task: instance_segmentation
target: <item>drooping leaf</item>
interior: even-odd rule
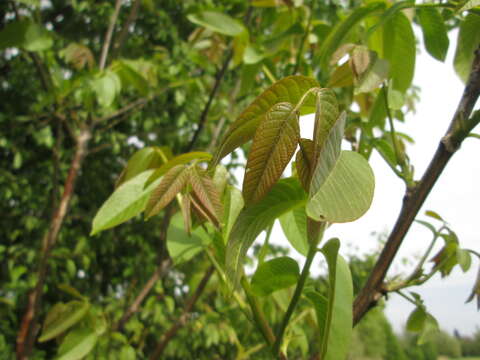
[[[184,165],[177,165],[167,171],[157,187],[152,192],[145,208],[146,219],[158,213],[175,198],[176,195],[183,189],[187,182],[189,174],[189,168]]]
[[[480,310],[480,266],[479,268],[476,280],[473,287],[470,295],[466,301],[466,303],[468,303],[472,301],[476,296],[477,300],[477,310]]]
[[[135,152],[129,160],[116,183],[116,187],[145,171],[151,169],[156,168],[165,162],[164,156],[161,155],[162,149],[157,147],[145,147]]]
[[[426,212],[425,210],[425,215],[431,217],[440,221],[444,222],[444,219],[436,212],[432,210],[427,210]]]
[[[83,358],[92,351],[96,344],[98,339],[98,334],[94,330],[87,327],[78,327],[69,332],[59,347],[57,356],[56,360],[79,360]]]
[[[462,80],[464,82],[466,82],[470,73],[474,57],[474,53],[480,42],[480,15],[469,13],[460,24],[460,28],[457,39],[457,45],[454,60],[454,67],[457,74]]]
[[[294,109],[292,104],[283,102],[273,106],[259,126],[256,132],[246,166],[243,187],[243,192],[244,200],[247,205],[253,203],[257,202],[263,198],[282,175],[283,171],[288,164],[296,149],[300,132],[298,120],[298,114]]]
[[[444,61],[446,56],[449,44],[449,41],[444,21],[440,13],[436,8],[430,7],[426,7],[422,8],[418,8],[416,12],[418,16],[422,30],[425,46],[430,55],[439,60]]]
[[[146,186],[147,186],[151,183],[157,179],[161,177],[167,172],[174,167],[178,165],[187,164],[194,160],[201,161],[207,161],[211,159],[211,154],[204,152],[189,152],[174,157],[164,164],[157,169],[155,171],[148,180]]]
[[[317,92],[313,139],[314,145],[314,163],[318,160],[319,155],[323,148],[332,129],[339,119],[338,103],[334,92],[330,89],[322,89]],[[340,141],[343,136],[343,129],[342,127],[340,137]]]
[[[406,326],[407,330],[411,332],[421,332],[425,326],[425,322],[427,318],[427,312],[426,312],[424,307],[422,306],[417,306],[413,312],[409,315]]]
[[[311,301],[314,307],[316,315],[317,320],[317,324],[319,332],[319,340],[324,338],[325,325],[327,321],[328,307],[328,299],[321,294],[315,291],[311,291],[307,290],[308,291],[304,291],[305,296]]]
[[[192,202],[191,198],[189,194],[187,194],[182,197],[182,204],[181,209],[182,215],[184,222],[184,227],[187,234],[191,234],[192,221],[191,210]]]
[[[261,201],[243,209],[240,213],[230,233],[227,246],[226,257],[226,275],[235,288],[237,286],[242,272],[243,261],[247,251],[261,231],[267,228],[276,218],[298,206],[305,203],[306,199],[306,194],[296,178],[287,178],[279,181]]]
[[[303,187],[307,191],[309,191],[310,184],[315,166],[314,165],[314,142],[309,139],[305,139],[301,138],[299,142],[300,147],[296,155],[296,159],[295,164],[297,172],[298,177]]]
[[[324,327],[320,331],[323,335],[321,341],[320,358],[324,360],[336,360],[345,359],[349,350],[349,345],[351,340],[352,334],[353,314],[352,310],[353,298],[353,286],[350,271],[347,263],[338,253],[340,243],[338,239],[330,239],[321,250],[327,261],[329,272],[328,305],[325,322],[318,327]]]
[[[247,30],[241,22],[225,14],[220,12],[209,11],[205,11],[195,14],[190,14],[186,17],[192,22],[196,24],[207,28],[213,31],[224,35],[233,36],[237,36],[247,32]]]
[[[298,280],[300,273],[298,263],[290,257],[284,256],[267,261],[261,264],[257,269],[252,278],[251,283],[253,293],[259,296],[266,296],[274,292],[294,285]]]
[[[66,63],[71,64],[75,69],[80,70],[86,68],[90,69],[94,66],[95,62],[94,56],[91,51],[87,46],[77,43],[70,43],[67,47],[60,51],[60,56],[64,58]]]
[[[239,146],[252,139],[259,125],[273,105],[282,102],[287,102],[296,105],[305,93],[311,88],[318,87],[318,83],[312,78],[297,75],[287,77],[277,82],[267,89],[252,102],[239,116],[230,126],[225,135],[213,158],[211,165],[216,165],[221,159]],[[313,95],[307,98],[300,110],[301,116],[315,111],[315,99]]]
[[[373,173],[368,163],[363,156],[355,152],[347,151],[342,151],[334,167],[327,176],[323,184],[316,193],[312,193],[307,204],[307,215],[318,221],[327,221],[333,223],[349,222],[357,219],[363,215],[369,208],[373,199],[374,188],[375,182]],[[312,181],[312,186],[315,179],[315,175]]]
[[[471,264],[471,256],[468,250],[458,248],[456,253],[457,257],[457,261],[461,268],[463,272],[467,272],[470,268]]]
[[[301,254],[305,256],[307,255],[309,249],[309,245],[307,233],[307,218],[305,208],[304,206],[299,206],[291,211],[284,214],[279,217],[280,223],[283,231],[287,239],[292,246]]]
[[[439,331],[439,326],[437,320],[429,313],[427,313],[427,314],[423,328],[418,338],[417,343],[419,345],[425,344],[427,342],[432,340],[432,335]]]
[[[198,227],[192,230],[189,235],[183,228],[183,222],[181,214],[178,213],[172,217],[167,233],[167,248],[170,256],[175,264],[179,264],[188,261],[211,243],[211,239],[202,227]]]
[[[392,80],[393,88],[403,93],[410,87],[414,75],[416,52],[415,38],[410,21],[402,12],[397,12],[384,24],[384,58],[389,61],[390,68],[389,73]]]
[[[146,78],[127,62],[123,60],[118,60],[113,63],[111,67],[119,77],[122,83],[122,87],[127,88],[131,87],[138,91],[141,95],[145,96],[149,93],[150,85],[148,79]]]
[[[208,175],[206,171],[195,166],[191,168],[189,176],[189,182],[192,187],[192,192],[198,201],[208,214],[209,220],[210,218],[217,227],[219,225],[223,215],[223,207],[220,199],[220,195],[212,180]]]
[[[350,15],[336,25],[329,34],[323,43],[319,51],[320,57],[320,64],[327,66],[332,55],[342,43],[352,29],[361,21],[366,17],[384,8],[385,4],[381,2],[375,2],[356,8]]]
[[[335,118],[336,122],[333,127],[329,127],[327,133],[321,133],[323,147],[319,153],[310,183],[309,192],[310,197],[317,193],[320,188],[325,182],[340,157],[341,151],[341,142],[343,137],[345,125],[345,113],[342,114],[339,119]]]
[[[440,271],[442,277],[449,275],[453,269],[458,263],[457,251],[459,247],[458,244],[458,239],[456,242],[455,240],[451,241],[446,239],[444,234],[440,234],[446,241],[444,247],[430,260],[435,264],[434,267]]]
[[[225,190],[228,183],[228,179],[229,175],[228,171],[226,167],[222,165],[217,165],[215,169],[215,171],[212,178],[214,185],[217,190],[218,194],[221,196],[223,196]]]
[[[374,53],[370,51],[371,61],[368,68],[358,77],[356,81],[355,94],[358,94],[366,92],[370,92],[378,88],[382,83],[388,77],[389,71],[389,64],[386,60],[381,59]]]
[[[227,191],[224,197],[224,203],[223,236],[226,241],[229,238],[230,232],[237,218],[244,206],[244,203],[241,191],[233,186],[227,186]]]
[[[67,303],[58,303],[51,308],[47,315],[43,326],[42,333],[38,341],[41,342],[45,342],[58,336],[77,323],[85,316],[90,307],[90,302],[74,300]]]
[[[158,179],[149,186],[145,188],[147,180],[155,170],[147,170],[134,177],[117,188],[114,192],[104,203],[95,216],[93,221],[91,235],[96,234],[101,231],[118,225],[128,220],[142,212],[145,208],[149,197],[152,192],[161,182],[161,178]]]
[[[121,83],[120,79],[117,74],[112,71],[108,70],[101,73],[90,82],[91,89],[93,90],[96,95],[99,105],[103,107],[110,107],[121,89]]]

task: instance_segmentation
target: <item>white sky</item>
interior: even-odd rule
[[[415,179],[419,179],[425,170],[449,124],[463,91],[464,86],[454,72],[452,59],[455,49],[456,33],[451,32],[450,37],[450,47],[446,62],[442,63],[429,56],[424,49],[423,44],[419,44],[420,52],[417,57],[417,61],[414,84],[421,88],[420,98],[415,115],[410,113],[404,125],[396,121],[396,129],[413,137],[416,143],[407,147],[407,151],[415,168]],[[422,215],[428,209],[436,211],[447,221],[458,236],[462,247],[480,251],[479,234],[476,228],[479,213],[476,206],[480,196],[480,164],[477,159],[480,143],[478,139],[468,138],[460,150],[452,159],[419,213],[418,219],[429,219]],[[325,238],[338,237],[342,240],[344,255],[356,247],[359,253],[368,253],[379,247],[377,238],[371,232],[388,232],[393,226],[399,212],[404,192],[403,182],[398,179],[380,157],[375,152],[370,162],[376,176],[376,185],[373,203],[369,211],[360,219],[352,223],[335,225],[328,229]],[[425,285],[410,289],[421,294],[429,311],[436,317],[442,328],[450,332],[457,328],[462,334],[471,334],[480,324],[480,314],[476,309],[475,301],[465,304],[475,280],[479,260],[473,258],[472,266],[469,272],[465,274],[458,270],[453,271],[452,275],[442,280],[438,274]],[[408,234],[390,271],[389,276],[409,273],[414,265],[406,266],[402,265],[401,259],[413,259],[421,254],[431,241],[431,233],[420,225],[414,224]],[[387,304],[386,313],[396,330],[401,331],[414,306],[397,295],[391,295]],[[272,242],[288,246],[288,244],[278,223],[272,233]],[[312,118],[304,117],[301,122],[302,133],[309,134],[313,125]],[[312,273],[321,272],[320,256],[312,266]],[[292,256],[299,260],[303,258],[292,249]],[[239,174],[239,183],[242,183],[243,174]],[[421,40],[421,34],[417,33],[417,38]],[[438,246],[442,246],[442,241],[438,241]]]

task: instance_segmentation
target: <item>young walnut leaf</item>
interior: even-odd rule
[[[212,179],[208,176],[205,170],[194,167],[190,169],[189,180],[192,187],[192,192],[195,205],[199,206],[201,210],[214,225],[219,226],[223,213],[223,209],[219,193]]]
[[[339,115],[338,104],[335,94],[331,89],[324,89],[319,90],[317,94],[315,119],[313,140],[314,142],[314,163],[315,163],[322,148],[329,134],[331,129],[337,121]]]
[[[314,155],[314,142],[309,139],[305,139],[301,138],[299,142],[300,148],[296,155],[296,160],[295,164],[297,171],[298,177],[304,189],[308,192],[309,190],[310,184],[314,169],[313,157]]]
[[[311,78],[296,75],[287,77],[277,82],[267,89],[252,102],[239,116],[230,126],[213,159],[211,165],[214,166],[225,156],[241,145],[253,138],[256,130],[262,120],[273,105],[282,102],[289,102],[293,104],[297,104],[305,93],[310,89],[318,86],[317,81]],[[302,115],[315,112],[315,101],[314,96],[309,96],[299,110]]]
[[[175,198],[175,197],[184,187],[188,179],[189,172],[187,165],[177,165],[169,170],[164,176],[156,189],[152,193],[147,204],[145,211],[146,217],[149,218],[158,213]]]
[[[273,106],[257,129],[247,163],[243,185],[243,191],[244,199],[246,204],[255,203],[265,196],[271,188],[278,180],[294,153],[299,139],[299,125],[298,121],[299,115],[295,110],[293,105],[287,102],[283,102]]]

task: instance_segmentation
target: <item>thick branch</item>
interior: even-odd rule
[[[40,262],[38,272],[38,280],[36,285],[30,294],[27,308],[24,314],[17,338],[17,359],[21,360],[28,359],[32,349],[35,337],[39,327],[37,323],[38,314],[41,304],[41,298],[46,277],[49,257],[58,237],[59,231],[64,221],[74,190],[75,182],[82,164],[87,148],[88,142],[91,136],[90,128],[84,128],[78,136],[76,148],[65,184],[64,191],[57,209],[52,219],[48,230],[44,237]]]
[[[150,360],[160,359],[169,342],[186,323],[187,322],[189,313],[191,312],[195,304],[204,290],[208,282],[214,271],[214,266],[210,266],[207,270],[196,289],[194,293],[187,301],[181,316],[177,320],[169,329],[164,335],[161,340],[157,345],[154,352],[150,357]]]
[[[386,291],[383,284],[387,272],[404,238],[422,205],[450,159],[471,130],[477,125],[478,119],[469,117],[480,94],[480,47],[476,52],[471,73],[462,97],[446,134],[441,141],[434,156],[420,182],[412,188],[407,188],[402,208],[392,231],[365,285],[356,298],[354,304],[354,324],[358,323],[365,314],[381,297]]]
[[[123,0],[116,0],[115,4],[115,8],[113,13],[110,19],[109,25],[107,30],[103,44],[99,65],[100,70],[103,70],[105,67],[109,49],[112,38],[113,33],[115,26],[119,13],[122,1]]]

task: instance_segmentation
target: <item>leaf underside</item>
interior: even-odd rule
[[[207,217],[217,226],[219,225],[223,214],[222,204],[220,200],[220,196],[212,180],[203,169],[199,169],[195,167],[191,169],[189,181],[192,187],[192,192],[195,197],[196,203],[202,207],[204,211],[208,214]]]
[[[301,183],[303,187],[306,191],[309,191],[310,183],[313,173],[314,167],[313,160],[314,152],[314,142],[309,139],[305,139],[301,138],[299,142],[299,149],[296,155],[296,160],[295,164],[298,176]]]

